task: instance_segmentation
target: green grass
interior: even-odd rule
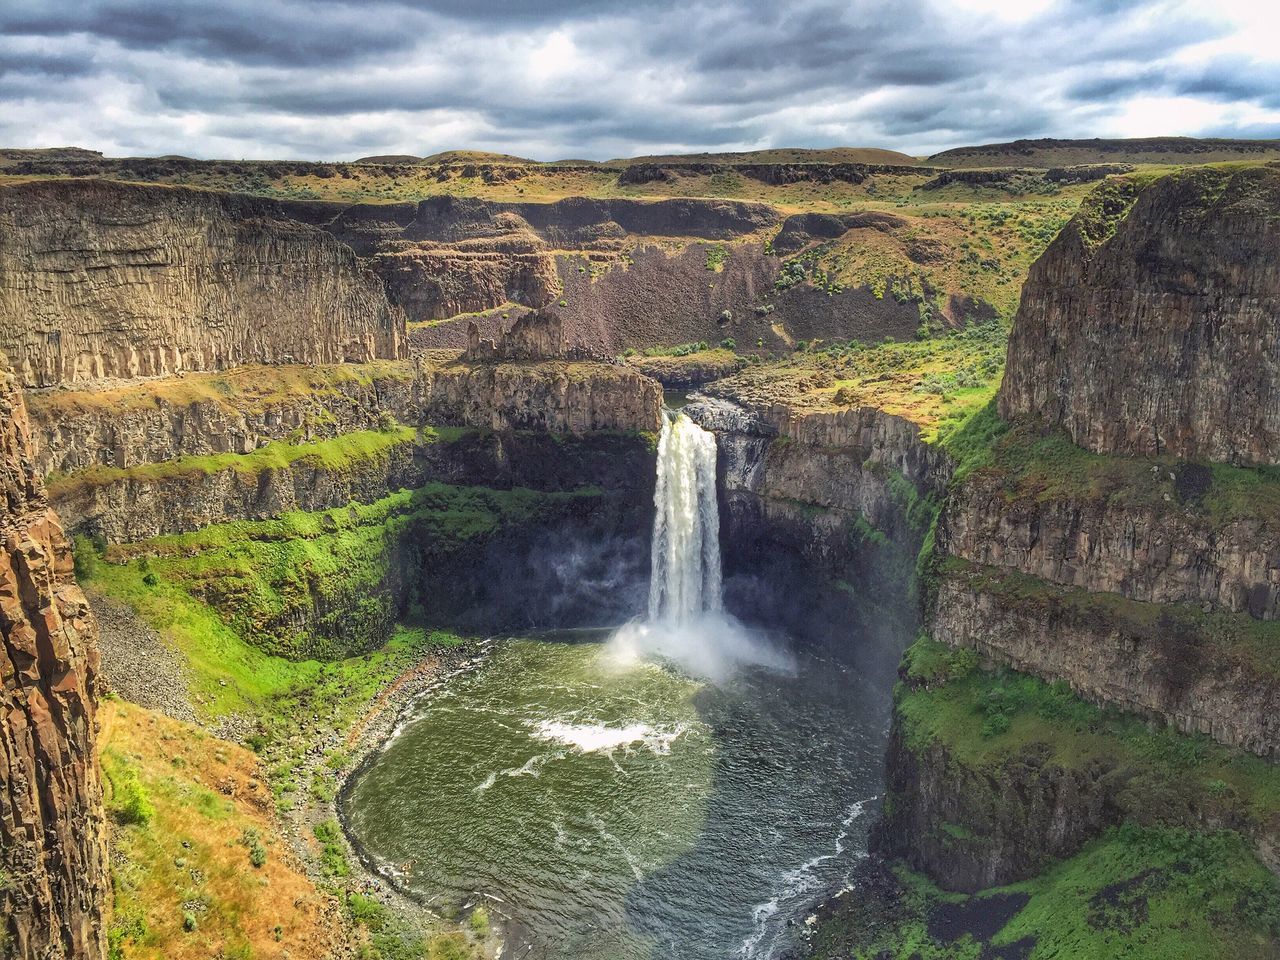
[[[976,960],[1002,955],[992,951],[1018,945],[1028,960],[1266,960],[1280,951],[1280,882],[1254,857],[1241,835],[1227,831],[1199,834],[1180,829],[1125,826],[1112,831],[1033,880],[968,896],[943,893],[918,874],[899,868],[890,894],[868,895],[855,888],[815,931],[813,956],[819,960],[852,957],[861,960]],[[982,931],[982,914],[1013,914],[989,936]]]
[[[110,548],[108,568],[89,581],[140,609],[149,609],[162,626],[207,639],[193,645],[193,660],[228,661],[223,628],[262,651],[294,659],[331,659],[372,649],[388,637],[392,623],[414,588],[412,569],[445,562],[510,528],[552,518],[599,491],[590,488],[568,493],[542,493],[525,489],[504,490],[431,484],[413,491],[400,491],[374,503],[314,512],[290,512],[272,520],[223,523],[195,532]],[[222,630],[209,624],[209,612],[216,614]],[[406,576],[392,579],[393,567]]]
[[[64,476],[51,476],[46,484],[53,499],[70,496],[81,490],[127,481],[154,482],[200,475],[210,475],[232,470],[242,477],[254,477],[266,471],[287,469],[295,463],[336,472],[349,469],[357,464],[386,459],[395,447],[420,442],[433,442],[439,434],[431,428],[419,429],[397,426],[385,430],[355,432],[312,443],[271,442],[247,454],[227,453],[188,457],[125,468],[98,466]]]
[[[1081,772],[1093,767],[1122,769],[1127,779],[1117,798],[1130,815],[1143,821],[1181,825],[1186,816],[1220,817],[1225,822],[1248,822],[1273,832],[1280,829],[1280,767],[1247,753],[1234,751],[1200,735],[1190,736],[1149,725],[1134,716],[1093,706],[1074,695],[1064,683],[1047,684],[1036,678],[1010,670],[986,671],[975,669],[976,658],[921,637],[907,652],[904,662],[909,680],[897,690],[897,711],[906,743],[913,751],[923,751],[930,743],[941,743],[955,762],[972,769],[998,772],[1002,764],[1032,745],[1048,750],[1045,762]]]

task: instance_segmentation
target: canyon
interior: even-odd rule
[[[330,890],[356,944],[383,950],[346,869],[360,854],[323,824],[336,788],[361,767],[346,730],[403,683],[464,658],[436,636],[607,626],[638,616],[645,604],[658,440],[668,401],[714,438],[725,609],[888,691],[884,790],[871,839],[863,902],[825,901],[796,947],[814,956],[910,956],[912,938],[945,914],[1028,896],[1093,936],[1169,939],[1162,912],[1194,882],[1212,888],[1237,955],[1265,957],[1280,944],[1272,921],[1280,846],[1277,614],[1280,574],[1275,322],[1280,310],[1274,248],[1280,169],[1269,163],[1153,171],[1139,159],[1087,175],[863,165],[640,163],[608,175],[629,189],[676,191],[729,175],[769,190],[909,185],[895,209],[795,211],[795,204],[706,196],[569,196],[535,201],[493,195],[563,170],[445,172],[483,194],[378,203],[238,194],[177,185],[52,177],[0,184],[0,346],[13,360],[3,395],[6,542],[7,758],[5,828],[7,955],[104,957],[108,938],[129,957],[143,938],[120,894],[108,933],[108,849],[146,829],[119,817],[119,785],[103,790],[94,744],[98,630],[112,655],[150,635],[181,664],[186,700],[173,712],[258,750],[278,817],[295,825],[288,868]],[[944,956],[972,932],[985,956],[1034,957],[1072,942],[1052,923],[1025,932],[1017,908],[999,924],[930,937],[925,957]],[[1137,888],[1170,850],[1181,865],[1123,921],[1057,891],[1054,878],[1099,856],[1090,891]],[[1025,195],[1025,227],[984,211],[995,190],[1030,179],[1080,208],[1062,226],[1040,192]],[[278,957],[281,939],[212,919],[203,946]],[[953,218],[995,237],[987,260],[962,261]],[[182,904],[161,899],[146,906],[142,929],[168,929]],[[320,909],[291,920],[283,938],[319,936]],[[437,933],[484,952],[494,941],[475,929]],[[965,213],[934,211],[940,190]]]

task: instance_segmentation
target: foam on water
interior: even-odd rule
[[[766,902],[756,905],[753,909],[754,932],[743,941],[738,956],[746,960],[772,955],[778,944],[780,932],[772,921],[785,902],[792,909],[806,897],[826,889],[830,883],[815,872],[821,864],[838,859],[844,853],[851,826],[861,817],[868,805],[878,799],[874,796],[852,803],[835,839],[833,852],[814,856],[799,866],[783,873],[775,887],[779,892]]]
[[[565,745],[583,753],[611,753],[620,748],[629,748],[639,743],[656,754],[669,755],[673,742],[687,730],[682,724],[670,730],[658,730],[645,723],[633,723],[618,727],[599,723],[591,724],[577,724],[560,721],[543,721],[530,725],[534,735],[540,739]]]

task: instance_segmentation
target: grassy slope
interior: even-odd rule
[[[110,933],[112,957],[185,960],[212,956],[274,958],[321,955],[338,932],[325,898],[301,872],[278,835],[269,794],[258,759],[246,749],[215,738],[202,730],[114,699],[102,704],[100,747],[105,779],[114,863],[115,915]],[[249,858],[254,837],[266,855],[256,867]]]
[[[801,410],[828,411],[846,407],[873,406],[921,425],[927,442],[952,432],[992,401],[1003,371],[1007,329],[995,321],[936,336],[911,341],[864,344],[858,342],[798,344],[795,354],[772,362],[755,362],[744,371],[713,386],[710,392],[754,403],[784,403]]]
[[[396,447],[420,441],[431,442],[439,433],[431,428],[394,427],[385,430],[352,432],[329,439],[310,443],[271,442],[247,454],[228,453],[186,457],[125,468],[98,466],[64,476],[49,476],[46,484],[51,499],[73,496],[85,490],[127,481],[155,482],[215,474],[230,470],[243,477],[253,477],[269,470],[282,470],[296,464],[338,472],[357,463],[383,459]]]
[[[1037,960],[1064,957],[1098,960],[1120,957],[1142,960],[1273,957],[1280,948],[1280,883],[1258,860],[1241,833],[1198,827],[1200,820],[1237,823],[1274,836],[1280,828],[1280,766],[1221,747],[1204,737],[1187,737],[1081,701],[1064,688],[1007,670],[989,672],[975,669],[976,657],[920,638],[907,653],[903,668],[909,683],[898,690],[897,713],[909,749],[940,741],[953,761],[976,771],[992,770],[1032,747],[1048,751],[1047,763],[1078,771],[1117,768],[1127,777],[1118,799],[1128,821],[1034,879],[970,896],[943,893],[921,876],[898,866],[892,880],[859,888],[824,909],[814,931],[812,956],[916,960],[1018,958]]]

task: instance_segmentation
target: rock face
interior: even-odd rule
[[[1280,227],[1280,168],[1260,167],[1234,170],[1200,169],[1161,178],[1143,188],[1134,180],[1107,182],[1088,198],[1082,210],[1031,269],[1013,331],[998,409],[1005,418],[1029,416],[1064,426],[1076,443],[1094,451],[1128,454],[1170,454],[1181,458],[1257,464],[1280,463]]]
[[[85,597],[75,583],[70,548],[56,517],[49,508],[31,460],[31,438],[15,377],[0,372],[0,546],[0,623],[4,644],[0,657],[5,699],[0,719],[0,867],[6,880],[0,887],[0,916],[4,917],[0,953],[7,957],[96,958],[106,955],[104,911],[109,885],[101,780],[95,750],[96,627]]]
[[[1003,664],[1050,681],[1063,680],[1085,699],[1160,720],[1186,733],[1203,733],[1222,743],[1272,757],[1280,757],[1280,672],[1248,642],[1248,626],[1239,623],[1243,615],[1206,617],[1196,608],[1127,603],[1111,596],[1102,600],[1084,591],[1054,590],[1028,578],[991,569],[956,564],[940,578],[929,627],[934,638],[950,645],[975,649],[989,662]]]
[[[561,318],[553,313],[532,312],[521,317],[507,330],[500,332],[496,340],[482,339],[477,325],[471,322],[468,327],[468,345],[462,358],[473,363],[519,362],[565,359],[595,359],[582,348],[567,345]]]
[[[303,458],[284,466],[249,472],[234,465],[210,472],[198,469],[153,476],[144,471],[102,471],[50,484],[49,495],[69,532],[90,534],[113,544],[134,542],[168,534],[194,532],[215,523],[272,518],[291,511],[318,511],[357,502],[370,503],[385,497],[390,491],[415,488],[436,477],[429,467],[426,449],[409,436],[332,466],[317,458]]]
[[[1280,451],[1280,169],[1193,170],[1147,183],[1133,178],[1105,181],[1030,272],[1012,334],[998,410],[1012,425],[949,489],[937,526],[924,628],[936,642],[977,651],[983,664],[1006,666],[1049,682],[1063,681],[1084,698],[1274,759],[1280,755],[1280,675],[1274,657],[1280,576],[1280,519],[1272,481],[1265,473],[1187,461],[1276,464]],[[1106,750],[1077,757],[1070,747],[1041,737],[996,760],[961,737],[917,736],[909,708],[895,714],[889,759],[889,798],[879,844],[948,888],[972,891],[1031,877],[1117,823],[1163,817],[1197,828],[1253,829],[1204,803],[1144,809],[1144,791],[1127,785],[1143,775],[1130,765],[1112,766]],[[1254,834],[1264,854],[1275,839]],[[905,690],[918,682],[904,669]]]
[[[0,332],[0,348],[14,357],[21,380],[27,387],[222,369],[245,363],[365,361],[401,355],[404,315],[389,304],[379,279],[361,267],[350,249],[319,228],[289,216],[281,204],[210,192],[75,181],[21,184],[0,190],[0,312],[7,320]]]
[[[364,369],[352,366],[317,368],[251,366],[217,375],[194,375],[172,383],[173,391],[160,384],[138,384],[110,391],[56,391],[31,394],[27,402],[33,429],[39,441],[34,457],[39,474],[72,473],[97,466],[127,468],[185,457],[224,453],[249,453],[273,440],[321,440],[356,431],[375,429],[383,412],[403,423],[414,423],[417,367],[410,361]]]
[[[661,428],[662,392],[660,384],[628,368],[589,362],[547,361],[535,363],[506,363],[448,364],[423,373],[420,406],[425,421],[498,430],[542,430],[558,433],[582,434],[599,431],[656,431]]]
[[[989,471],[977,471],[955,491],[936,533],[939,552],[977,563],[1025,572],[1052,584],[1120,594],[1128,599],[1157,603],[1193,603],[1245,613],[1257,619],[1276,619],[1280,612],[1280,523],[1265,511],[1222,520],[1192,504],[1177,501],[1177,480],[1160,484],[1169,488],[1169,500],[1135,504],[1130,489],[1116,488],[1112,495],[1046,496],[1029,483],[1011,489],[1006,478]]]
[[[951,471],[950,459],[922,441],[916,425],[867,407],[832,413],[800,413],[782,405],[756,407],[721,398],[701,398],[683,408],[690,417],[717,435],[721,541],[726,573],[726,603],[744,615],[781,625],[806,642],[826,645],[865,672],[884,676],[887,690],[894,664],[917,627],[914,601],[910,595],[913,564],[932,515],[929,505]],[[875,583],[876,589],[864,591],[853,585]]]
[[[1035,876],[1056,860],[1070,855],[1123,817],[1113,798],[1124,782],[1105,766],[1073,771],[1046,761],[1045,753],[1032,748],[990,770],[978,770],[956,761],[941,743],[931,743],[918,752],[907,745],[900,722],[893,725],[887,757],[887,794],[895,799],[876,831],[872,843],[879,853],[902,858],[946,889],[971,892]]]

